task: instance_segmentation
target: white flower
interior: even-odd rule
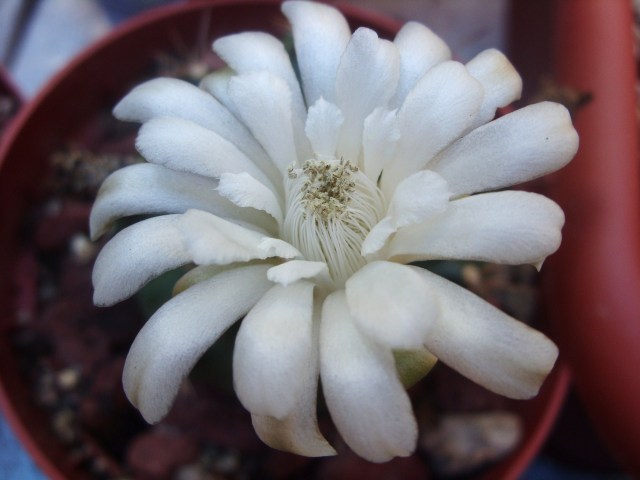
[[[143,122],[136,146],[149,163],[126,167],[106,179],[91,214],[93,238],[105,233],[117,217],[160,213],[120,231],[102,250],[94,266],[95,304],[109,306],[132,295],[150,279],[179,266],[196,265],[178,284],[179,293],[158,310],[139,333],[128,355],[123,377],[126,394],[148,422],[157,422],[167,413],[182,381],[198,359],[231,324],[246,314],[236,340],[233,362],[235,388],[260,437],[271,446],[312,457],[335,453],[319,431],[315,414],[319,378],[333,420],[347,444],[362,457],[378,462],[413,453],[418,432],[410,402],[396,370],[393,351],[412,351],[427,359],[437,358],[492,391],[515,398],[532,398],[556,360],[557,349],[550,340],[456,285],[408,262],[435,259],[466,259],[537,266],[559,247],[564,216],[558,205],[536,193],[496,190],[558,170],[574,156],[579,140],[565,108],[555,103],[534,104],[492,121],[497,109],[520,97],[522,80],[501,53],[488,49],[465,65],[451,60],[448,47],[426,27],[410,21],[391,42],[382,39],[364,27],[352,34],[343,16],[331,6],[291,0],[281,7],[292,25],[300,84],[282,42],[266,33],[248,32],[217,39],[213,48],[231,68],[208,75],[199,88],[175,79],[155,79],[136,88],[115,107],[117,118]]]

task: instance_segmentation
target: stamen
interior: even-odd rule
[[[308,260],[321,261],[327,263],[332,279],[339,288],[349,277],[366,263],[360,252],[362,243],[371,229],[384,215],[384,201],[380,190],[354,165],[343,159],[312,159],[305,162],[302,168],[290,168],[285,182],[287,198],[286,215],[282,233],[284,238],[298,248]]]

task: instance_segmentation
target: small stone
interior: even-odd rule
[[[70,243],[70,250],[74,260],[80,263],[86,263],[92,260],[96,253],[96,246],[84,233],[78,233],[71,238]]]
[[[462,279],[465,285],[466,286],[474,291],[478,291],[482,288],[482,284],[483,278],[481,270],[477,264],[471,263],[467,263],[462,266],[461,273]]]
[[[75,368],[70,367],[64,369],[57,373],[56,378],[56,383],[59,389],[66,391],[71,391],[78,385],[81,375],[79,370]]]
[[[212,466],[213,470],[219,473],[224,474],[231,474],[235,472],[240,468],[241,464],[241,455],[237,450],[231,449],[232,450],[227,450],[219,454],[212,462]]]
[[[77,437],[77,418],[74,412],[65,408],[55,413],[52,420],[52,427],[57,436],[65,443],[72,443]]]
[[[420,445],[428,454],[431,460],[433,469],[436,474],[444,476],[454,476],[470,473],[502,458],[516,447],[522,436],[522,426],[520,417],[510,412],[501,411],[487,413],[469,414],[452,414],[443,416],[438,425],[421,436]]]

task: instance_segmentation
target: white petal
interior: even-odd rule
[[[247,223],[253,223],[267,229],[269,221],[265,222],[265,215],[252,209],[238,207],[216,193],[217,182],[211,179],[186,173],[173,171],[157,165],[144,163],[129,166],[116,171],[105,180],[99,191],[90,215],[90,227],[92,239],[96,239],[104,233],[116,219],[127,216],[143,214],[182,213],[189,209],[200,209],[225,218],[237,219]]]
[[[387,262],[373,262],[368,264],[353,275],[346,283],[346,297],[350,312],[357,326],[365,333],[382,345],[395,350],[422,349],[430,329],[440,313],[438,301],[429,288],[415,272],[403,265]]]
[[[336,83],[336,104],[343,114],[345,119],[340,138],[338,150],[338,156],[357,164],[361,149],[364,121],[367,116],[378,106],[385,106],[396,88],[399,72],[399,56],[396,48],[392,43],[386,40],[379,39],[375,32],[366,28],[359,28],[353,35],[343,55],[337,72]]]
[[[294,142],[291,112],[291,96],[289,88],[282,79],[264,71],[240,75],[232,78],[229,85],[229,94],[243,120],[260,143],[281,172],[285,172],[289,166],[295,164],[297,158],[296,147]]]
[[[305,128],[305,132],[312,146],[313,153],[317,155],[331,158],[335,158],[340,129],[344,121],[342,113],[335,105],[326,101],[321,96],[309,109]]]
[[[199,125],[227,136],[217,130],[222,126],[224,130],[242,127],[233,116],[214,98],[206,92],[188,82],[173,78],[156,78],[137,86],[116,105],[113,112],[118,119],[143,123],[155,117],[174,117],[189,120]]]
[[[407,22],[400,30],[394,40],[400,54],[400,74],[397,91],[389,103],[391,107],[399,107],[404,101],[408,93],[426,72],[435,65],[451,58],[451,51],[445,42],[428,28],[417,22]]]
[[[328,268],[326,263],[313,261],[299,260],[290,260],[280,265],[274,266],[267,272],[267,276],[270,281],[286,286],[303,279],[312,279],[324,283],[330,283],[330,278]]]
[[[387,216],[375,225],[370,231],[363,242],[361,248],[361,255],[372,259],[372,257],[383,249],[386,244],[389,237],[395,233],[397,229],[393,225],[391,217]]]
[[[214,132],[190,121],[177,118],[165,117],[151,119],[142,126],[136,140],[136,147],[145,158],[151,162],[176,170],[216,178],[226,172],[233,173],[247,172],[261,182],[273,189],[273,184],[261,169],[253,163],[254,159],[250,159],[228,140]]]
[[[409,93],[398,114],[398,119],[401,137],[398,143],[395,162],[389,164],[382,174],[382,190],[390,197],[397,184],[409,175],[424,168],[436,154],[455,140],[469,127],[474,116],[480,107],[483,96],[483,89],[479,82],[470,75],[461,63],[450,61],[439,64],[429,70]]]
[[[282,11],[289,20],[292,26],[296,56],[301,75],[302,83],[308,105],[315,103],[321,96],[330,102],[335,100],[335,90],[336,74],[341,57],[351,37],[351,31],[345,19],[339,11],[331,6],[315,2],[299,1],[290,1],[282,3]]]
[[[301,95],[299,85],[288,54],[281,41],[268,33],[255,31],[248,31],[217,38],[213,44],[213,49],[233,70],[239,74],[262,71],[266,71],[284,80],[288,85],[293,96]]]
[[[415,173],[404,179],[397,187],[390,202],[387,216],[370,231],[362,245],[361,255],[370,257],[380,251],[386,245],[388,238],[400,228],[422,222],[442,214],[448,206],[450,194],[444,179],[432,171],[424,170]]]
[[[137,121],[143,123],[157,117],[173,117],[188,120],[213,131],[234,145],[262,168],[269,168],[269,163],[265,153],[246,128],[227,108],[205,91],[185,81],[172,78],[157,78],[144,83],[138,86],[122,99],[114,109],[114,115],[121,120]],[[271,175],[276,174],[271,166],[272,171],[264,170]]]
[[[300,256],[299,252],[291,245],[279,239],[271,238],[262,233],[252,230],[199,210],[190,210],[180,216],[179,228],[183,236],[184,247],[188,252],[193,262],[200,265],[214,264],[221,265],[236,262],[244,262],[256,259],[264,259],[272,257],[292,258]]]
[[[410,401],[398,377],[392,353],[389,349],[376,344],[358,330],[349,314],[344,290],[333,292],[326,300],[323,307],[320,337],[320,368],[324,395],[335,425],[346,443],[360,456],[372,462],[385,462],[396,456],[410,456],[416,447],[417,427]]]
[[[554,365],[558,352],[557,347],[543,334],[512,318],[465,289],[426,270],[415,267],[410,267],[420,274],[434,290],[438,296],[442,307],[442,315],[432,329],[426,347],[442,361],[477,383],[499,394],[519,399],[527,399],[536,395],[544,379]]]
[[[308,457],[319,457],[336,455],[336,452],[325,439],[319,429],[316,417],[316,400],[317,390],[314,385],[313,390],[305,389],[304,400],[289,416],[282,420],[266,416],[252,415],[252,423],[259,438],[272,448]]]
[[[213,96],[233,114],[237,118],[240,118],[233,102],[229,97],[228,92],[229,80],[236,74],[231,68],[221,68],[206,75],[200,82],[199,87]]]
[[[312,342],[313,284],[306,281],[298,281],[286,287],[279,285],[274,286],[260,299],[243,320],[235,342],[233,361],[234,388],[244,407],[253,414],[263,416],[271,416],[281,420],[291,412],[302,393],[301,389],[304,385],[300,380],[316,359],[312,354]]]
[[[475,195],[451,202],[445,214],[431,221],[399,230],[389,244],[389,258],[406,263],[417,260],[438,259],[472,259],[507,264],[538,264],[559,247],[561,239],[561,229],[564,223],[564,214],[558,205],[542,195],[519,191],[504,191]]]
[[[319,369],[318,351],[319,335],[320,311],[319,305],[316,301],[314,305],[312,338],[311,347],[312,361],[305,363],[307,370],[295,380],[300,383],[301,395],[296,399],[296,403],[292,411],[284,418],[280,420],[270,416],[263,416],[252,414],[252,422],[256,432],[260,439],[273,448],[311,457],[332,455],[336,453],[321,434],[318,425],[316,411],[318,377]]]
[[[128,354],[123,373],[123,385],[128,398],[140,411],[147,422],[156,423],[168,412],[182,382],[198,359],[220,336],[233,323],[248,311],[270,287],[266,274],[267,265],[255,265],[229,270],[189,288],[166,303],[151,317],[138,334]]]
[[[217,190],[218,194],[227,199],[234,204],[243,207],[249,207],[266,212],[274,218],[280,226],[283,220],[282,211],[278,199],[273,192],[246,172],[235,174],[227,173],[221,174]]]
[[[290,97],[289,101],[293,123],[293,132],[298,155],[302,157],[308,157],[311,153],[309,145],[303,131],[306,115],[306,107],[299,84],[288,54],[281,41],[269,34],[262,32],[243,32],[219,38],[213,44],[214,49],[234,71],[241,75],[247,73],[263,71],[268,72],[284,81],[288,86]]]
[[[192,259],[184,247],[179,227],[179,215],[166,215],[144,220],[124,229],[112,238],[101,250],[95,262],[92,277],[94,289],[94,303],[99,306],[110,306],[132,295],[150,280],[167,271],[189,263]]]
[[[397,121],[396,110],[390,111],[383,108],[378,107],[365,119],[363,133],[363,171],[371,181],[377,184],[382,171],[388,163],[393,160],[400,135],[400,131]]]
[[[489,49],[481,52],[465,65],[470,74],[482,84],[485,94],[483,103],[474,121],[472,128],[479,126],[493,119],[497,108],[506,106],[520,98],[522,91],[522,79],[508,59],[500,51],[493,49]]]
[[[475,129],[441,153],[428,167],[446,178],[452,192],[459,196],[477,192],[501,188],[530,180],[554,171],[562,167],[572,159],[578,149],[578,136],[572,124],[569,112],[562,105],[550,102],[543,102],[525,107]]]
[[[411,175],[399,183],[391,200],[388,212],[396,229],[421,222],[439,215],[445,211],[449,202],[450,193],[445,180],[433,171],[423,170]]]
[[[177,280],[173,287],[172,292],[174,296],[195,285],[225,271],[235,269],[241,266],[246,266],[246,264],[238,263],[232,263],[234,264],[220,265],[201,265],[195,266],[189,270]]]

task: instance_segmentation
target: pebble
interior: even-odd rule
[[[80,372],[77,368],[69,367],[58,372],[56,376],[56,383],[59,388],[64,391],[71,391],[77,386],[81,376]]]
[[[73,236],[70,241],[70,249],[73,259],[79,263],[86,263],[92,260],[96,254],[96,244],[91,241],[84,233],[78,233]]]
[[[518,444],[522,436],[522,427],[520,417],[513,413],[504,411],[469,414],[453,414],[443,415],[436,426],[422,434],[420,441],[420,445],[430,457],[433,470],[437,475],[446,476],[455,476],[470,473],[502,458],[514,449]]]
[[[52,427],[57,436],[65,443],[71,443],[75,441],[77,437],[77,418],[75,413],[68,409],[64,409],[55,413],[52,420]]]

